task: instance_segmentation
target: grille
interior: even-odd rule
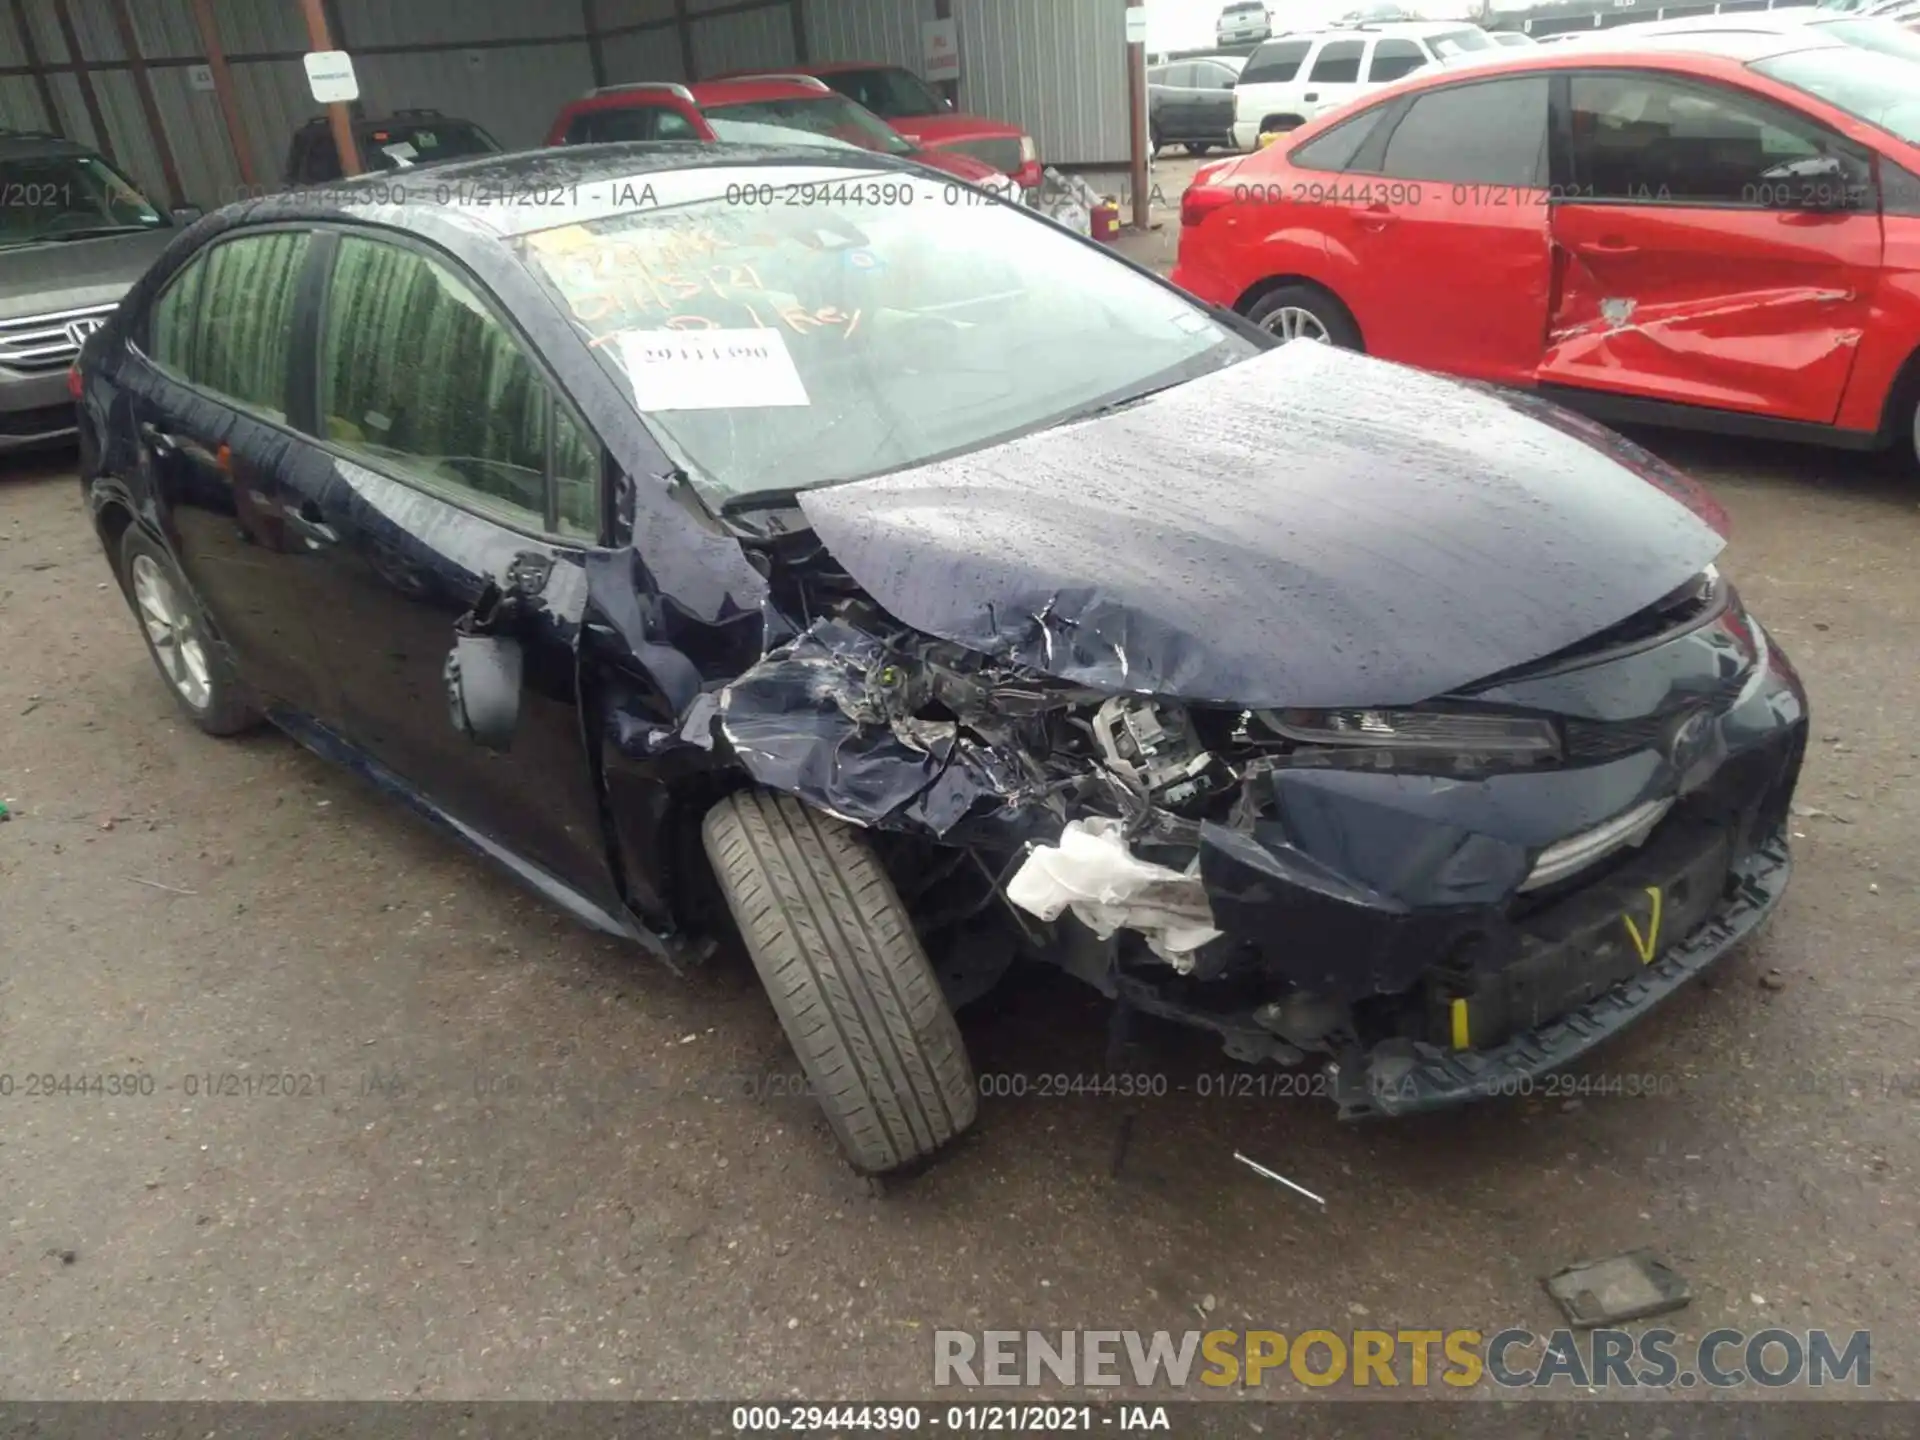
[[[1563,721],[1567,760],[1588,763],[1609,760],[1659,746],[1669,732],[1684,722],[1669,713],[1617,722],[1600,722],[1584,720]]]
[[[63,312],[0,322],[0,365],[31,373],[63,369],[71,365],[86,337],[101,327],[117,306],[108,304]]]
[[[1019,138],[988,138],[954,143],[940,148],[969,156],[1008,174],[1014,174],[1022,167],[1021,144]]]

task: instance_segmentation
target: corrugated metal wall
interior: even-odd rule
[[[334,0],[340,43],[354,54],[367,109],[427,106],[477,120],[511,148],[538,144],[559,107],[594,84],[583,0]],[[1115,164],[1127,153],[1123,0],[953,0],[963,52],[962,108],[1017,122],[1034,134],[1046,159],[1059,163]],[[24,0],[33,51],[43,66],[71,65],[59,9],[67,9],[105,133],[96,133],[78,74],[62,69],[45,76],[59,114],[46,115],[34,76],[0,73],[0,125],[55,129],[109,153],[158,199],[166,195],[165,166],[123,45],[114,0]],[[801,59],[791,0],[738,9],[741,0],[687,0],[689,34],[683,47],[674,0],[592,0],[606,80],[687,79],[739,70],[787,67]],[[241,176],[209,78],[191,0],[127,0],[125,5],[185,199],[210,207],[239,194]],[[307,46],[298,0],[212,0],[215,19],[231,68],[250,160],[260,183],[278,184],[291,131],[320,110],[311,100],[299,58]],[[933,0],[798,0],[808,60],[873,59],[919,68],[922,22],[933,17]],[[29,56],[14,27],[11,0],[0,0],[0,71],[27,69]]]

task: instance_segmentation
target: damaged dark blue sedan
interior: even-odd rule
[[[1648,1009],[1754,929],[1786,884],[1785,818],[1806,740],[1806,698],[1790,664],[1716,570],[1725,517],[1686,480],[1634,445],[1552,407],[1322,347],[1274,342],[1040,218],[884,156],[631,145],[477,162],[231,207],[181,235],[81,358],[82,481],[102,543],[173,696],[203,730],[225,736],[267,719],[434,817],[582,919],[687,965],[739,932],[846,1154],[873,1173],[926,1157],[973,1122],[977,1091],[953,1011],[1023,957],[1063,966],[1124,1006],[1210,1029],[1242,1060],[1321,1064],[1344,1112],[1399,1114],[1496,1092],[1566,1063]]]

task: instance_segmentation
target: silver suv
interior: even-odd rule
[[[94,151],[47,133],[0,131],[0,453],[70,439],[76,428],[67,372],[86,337],[101,327],[126,291],[197,210],[185,209],[170,215],[151,204],[131,182]]]

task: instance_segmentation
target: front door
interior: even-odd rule
[[[1869,157],[1853,143],[1762,97],[1669,75],[1626,70],[1573,73],[1567,80],[1563,157],[1552,212],[1554,291],[1550,339],[1537,374],[1542,382],[1818,423],[1834,421],[1879,283],[1881,228]]]
[[[304,229],[248,232],[215,244],[195,257],[161,292],[147,315],[128,386],[136,412],[141,456],[182,568],[222,639],[234,652],[247,685],[264,704],[328,718],[335,702],[309,612],[310,584],[318,560],[304,530],[302,482],[316,477],[294,463],[301,448],[288,417],[297,404],[296,299],[313,239]]]
[[[620,903],[582,722],[578,683],[579,628],[586,606],[585,560],[599,538],[601,448],[563,400],[529,346],[471,278],[438,253],[382,240],[346,236],[324,242],[334,251],[330,282],[319,302],[317,433],[336,479],[322,518],[329,535],[321,625],[342,697],[343,728],[350,742],[483,845],[565,886],[616,917]],[[525,660],[517,726],[505,752],[480,747],[453,728],[444,675],[457,624],[491,584],[526,597],[515,630]]]
[[[1464,377],[1529,385],[1543,343],[1549,295],[1548,210],[1544,188],[1549,82],[1541,75],[1459,83],[1419,93],[1383,134],[1369,133],[1347,175],[1327,177],[1339,200],[1322,208],[1330,244],[1351,253],[1364,283],[1354,290],[1354,310],[1370,353]]]
[[[1361,92],[1361,72],[1368,41],[1360,38],[1340,38],[1322,42],[1307,71],[1301,95],[1303,120],[1308,120],[1342,105]]]

